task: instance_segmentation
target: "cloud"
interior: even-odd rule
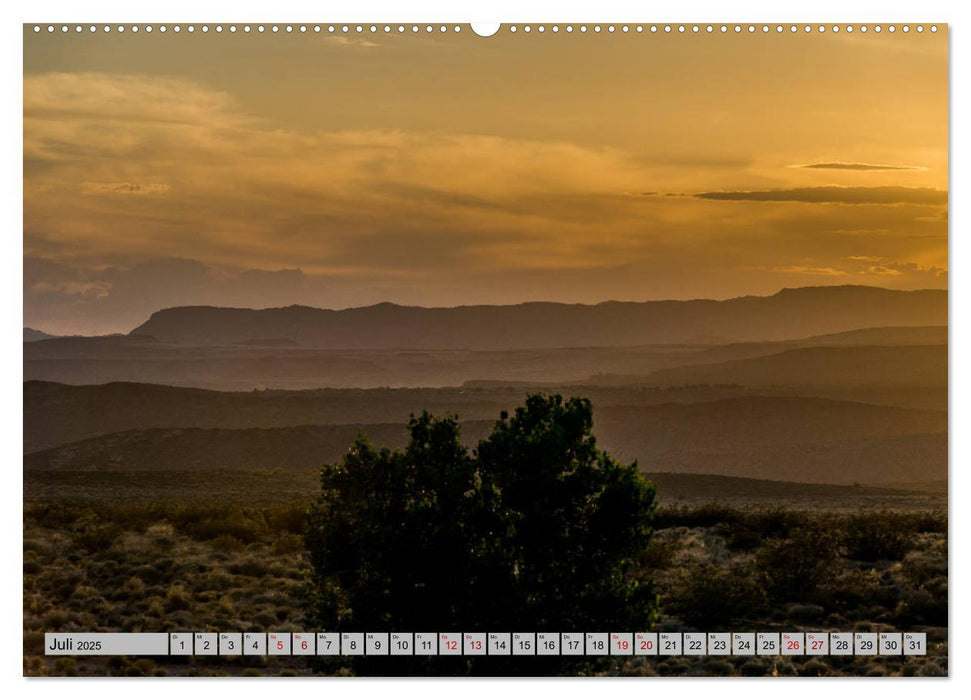
[[[361,38],[355,38],[335,35],[328,37],[324,40],[333,45],[344,47],[371,48],[377,48],[381,44]]]
[[[913,261],[901,261],[886,257],[869,255],[852,255],[835,261],[830,265],[814,264],[809,261],[799,264],[784,265],[752,269],[785,275],[789,280],[794,278],[801,284],[814,284],[813,278],[839,278],[845,283],[864,284],[904,289],[925,288],[941,288],[946,287],[948,273],[945,268],[933,265],[926,266]]]
[[[106,183],[84,182],[81,185],[81,192],[88,194],[110,194],[133,195],[141,196],[146,195],[159,195],[167,193],[170,189],[169,185],[157,183],[138,184],[125,182],[123,183]]]
[[[849,260],[861,266],[854,271],[860,274],[865,274],[884,277],[917,276],[929,279],[936,283],[946,279],[947,270],[939,266],[926,266],[910,261],[899,261],[877,256],[850,256]]]
[[[773,268],[773,272],[793,273],[801,275],[812,275],[830,277],[837,277],[847,275],[846,271],[837,269],[832,267],[818,267],[799,265],[793,265],[791,266],[781,266]]]
[[[897,204],[940,206],[946,205],[948,194],[946,190],[895,186],[869,187],[853,187],[823,186],[814,187],[756,191],[717,191],[696,193],[695,197],[703,199],[733,201],[788,202],[892,205]]]
[[[24,262],[25,318],[36,324],[64,333],[124,332],[139,324],[157,309],[173,306],[203,304],[244,306],[257,308],[289,305],[306,299],[309,291],[317,304],[327,305],[328,281],[322,277],[308,277],[299,269],[262,270],[215,267],[190,258],[146,259],[127,266],[105,266],[60,263],[41,257],[25,257]]]
[[[436,258],[407,245],[403,231],[425,240],[448,239],[453,264],[500,265],[516,258],[543,260],[545,266],[575,266],[577,251],[585,251],[584,264],[614,264],[616,256],[587,248],[601,238],[604,225],[634,232],[653,216],[619,201],[619,192],[634,190],[650,173],[647,165],[620,149],[583,147],[566,141],[521,139],[477,134],[408,132],[394,129],[287,131],[250,117],[226,94],[208,91],[196,84],[171,78],[59,73],[28,76],[25,80],[25,209],[31,228],[26,240],[28,254],[44,254],[59,247],[64,254],[87,255],[98,249],[125,262],[147,257],[182,257],[188,249],[194,256],[240,267],[300,267],[320,274],[376,267],[379,257],[387,273],[422,274]],[[401,255],[385,255],[359,246],[369,236],[390,239],[399,230]]]
[[[926,169],[917,166],[899,165],[884,165],[861,163],[828,162],[826,163],[817,163],[801,165],[795,167],[806,169],[842,170],[863,171],[917,171]]]
[[[254,122],[234,109],[235,101],[228,93],[211,89],[197,82],[180,78],[131,74],[81,73],[45,73],[24,76],[24,120],[34,119],[60,123],[62,127],[74,125],[79,133],[87,132],[96,137],[98,130],[90,130],[92,123],[100,124],[107,135],[122,136],[124,131],[111,128],[121,125],[167,125],[171,127],[244,127]],[[25,149],[41,145],[29,136],[44,136],[44,129],[28,129],[25,138]],[[66,153],[76,153],[80,143],[63,143]],[[134,142],[131,138],[120,139],[117,145],[122,148],[130,147]],[[213,114],[220,114],[219,124],[213,124],[210,120]],[[105,141],[98,139],[97,145],[104,145]]]

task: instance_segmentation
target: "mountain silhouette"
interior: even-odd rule
[[[372,306],[339,310],[294,306],[256,310],[192,305],[160,310],[128,335],[153,337],[162,342],[199,346],[217,346],[250,343],[256,338],[286,339],[302,347],[341,349],[511,349],[573,347],[595,347],[688,342],[696,338],[713,337],[735,341],[782,340],[882,326],[946,326],[948,293],[942,290],[901,291],[861,286],[788,288],[768,297],[747,296],[723,301],[707,300],[628,302],[609,301],[594,305],[532,302],[508,306],[462,306],[451,308],[424,308],[383,303]]]
[[[23,342],[36,342],[36,341],[52,339],[59,337],[59,336],[47,333],[38,329],[27,327],[23,327]]]

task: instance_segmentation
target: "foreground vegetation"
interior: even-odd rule
[[[641,554],[634,576],[651,574],[657,585],[661,606],[657,630],[912,630],[928,632],[928,657],[896,658],[879,657],[691,658],[587,659],[548,670],[563,673],[663,675],[941,675],[947,674],[947,521],[944,512],[861,511],[856,513],[733,508],[717,505],[657,509],[653,544]],[[30,675],[277,675],[352,672],[348,667],[313,667],[300,657],[260,659],[190,658],[180,659],[44,658],[44,631],[302,631],[310,568],[301,534],[306,506],[304,501],[261,506],[48,501],[24,506],[24,672]],[[516,673],[540,673],[536,659],[527,659]]]

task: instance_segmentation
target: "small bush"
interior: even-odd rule
[[[178,584],[174,584],[168,590],[165,600],[165,606],[168,611],[183,610],[188,609],[191,605],[191,598],[184,588]]]
[[[794,530],[788,538],[773,538],[766,541],[756,554],[755,559],[766,589],[774,600],[781,602],[803,602],[824,583],[836,568],[839,559],[838,538],[830,529],[812,521],[808,521],[804,527]]]
[[[132,576],[122,585],[122,590],[127,598],[131,598],[140,599],[144,597],[145,593],[145,584],[140,578]]]
[[[244,550],[246,546],[244,542],[229,534],[220,534],[208,542],[216,551],[229,553],[238,552]]]
[[[304,551],[304,541],[302,537],[298,535],[288,533],[279,537],[273,544],[272,551],[277,554],[289,554]]]
[[[871,562],[882,560],[899,560],[913,547],[913,533],[907,528],[908,524],[889,512],[872,512],[847,516],[841,525],[842,540],[850,559]]]
[[[641,556],[638,563],[642,570],[651,571],[668,569],[673,565],[678,549],[675,544],[654,538],[648,547]]]
[[[238,575],[256,578],[260,578],[267,575],[271,570],[271,565],[263,560],[253,558],[249,558],[238,562],[234,562],[228,565],[227,569],[230,573]]]
[[[674,527],[709,527],[725,523],[737,523],[743,516],[741,510],[717,502],[696,507],[682,506],[675,506],[660,508],[656,511],[654,518],[655,529],[659,530]]]
[[[948,573],[948,564],[946,552],[909,552],[901,563],[901,569],[904,576],[916,585],[923,585],[933,580],[941,577],[946,578]]]
[[[705,676],[729,676],[734,675],[735,667],[729,660],[715,658],[707,661],[704,667]]]
[[[265,520],[270,531],[300,535],[304,529],[306,513],[306,507],[302,504],[286,504],[267,508],[265,512]]]
[[[77,676],[77,663],[75,659],[67,657],[56,658],[54,665],[56,671],[58,675],[69,676]]]
[[[756,572],[748,566],[738,565],[727,568],[707,564],[692,568],[671,602],[672,611],[688,624],[710,629],[720,628],[742,620],[750,619],[765,608],[766,597]]]
[[[763,659],[753,658],[744,662],[739,668],[739,675],[749,677],[761,677],[767,675],[771,670],[771,663]]]
[[[201,540],[212,540],[223,535],[227,535],[247,544],[259,541],[266,533],[267,529],[265,520],[261,512],[249,512],[239,508],[230,508],[227,513],[210,516],[200,520],[187,522],[182,525],[183,531],[191,537]]]
[[[74,538],[77,543],[91,554],[101,552],[110,548],[123,532],[122,528],[113,523],[104,524],[89,521],[83,524],[75,533]]]
[[[799,667],[797,671],[799,676],[806,677],[821,677],[830,675],[830,670],[828,665],[820,659],[811,659]]]

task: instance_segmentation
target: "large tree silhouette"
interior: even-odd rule
[[[598,448],[592,433],[592,407],[587,399],[532,395],[510,416],[503,411],[490,436],[471,452],[461,444],[457,417],[434,418],[426,412],[410,421],[410,441],[404,450],[375,449],[362,435],[341,462],[321,469],[321,493],[309,513],[306,540],[313,569],[313,591],[308,618],[321,630],[366,631],[632,631],[650,628],[658,604],[653,582],[632,577],[633,559],[649,545],[656,489],[639,474],[636,464],[622,465]],[[425,672],[511,671],[495,658],[491,667],[470,659],[408,664]],[[388,659],[360,660],[370,673],[393,668]],[[394,663],[394,673],[410,672]]]

